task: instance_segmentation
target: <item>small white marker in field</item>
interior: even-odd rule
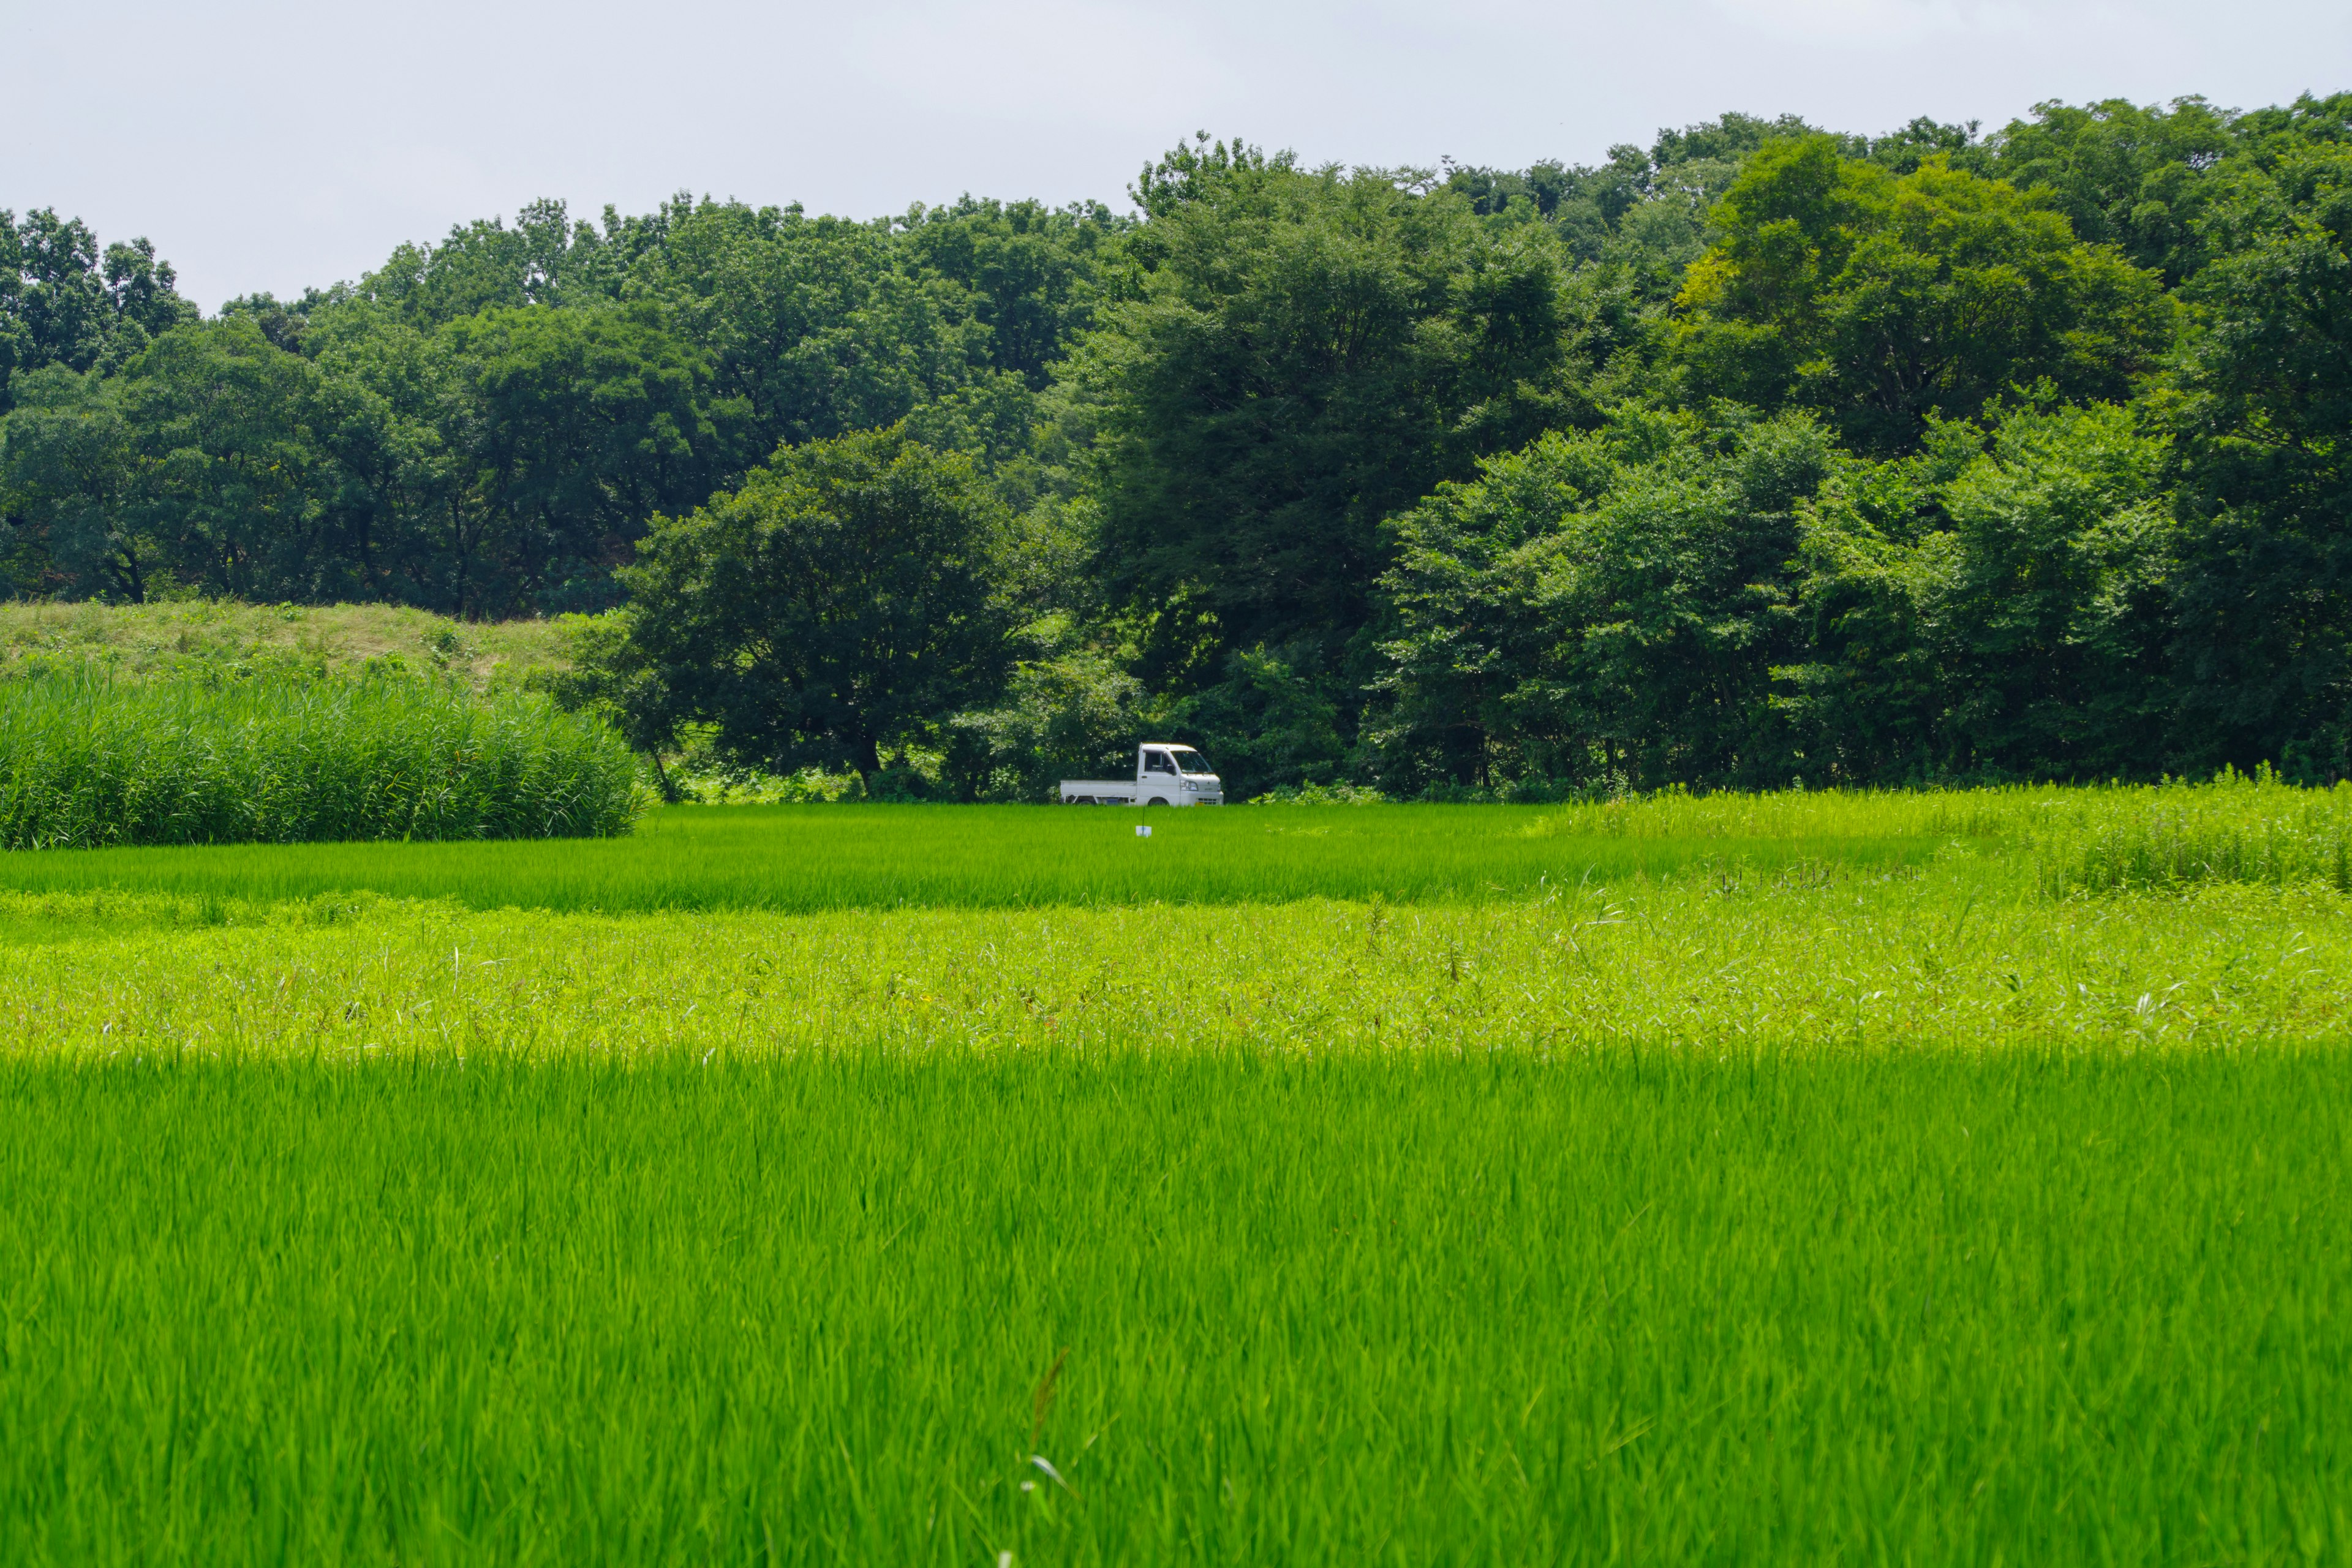
[[[1150,825],[1139,825],[1135,830],[1137,837],[1150,837],[1153,830]]]

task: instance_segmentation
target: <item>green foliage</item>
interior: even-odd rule
[[[59,219],[53,209],[37,209],[17,221],[13,212],[0,208],[0,416],[12,406],[11,375],[56,365],[77,373],[118,365],[156,337],[197,315],[196,310],[176,294],[174,268],[158,258],[146,238],[100,247],[97,236],[78,219]]]
[[[1522,452],[1487,461],[1475,482],[1446,486],[1397,523],[1401,563],[1387,579],[1397,635],[1386,642],[1388,705],[1376,736],[1385,776],[1408,786],[1433,780],[1489,786],[1499,779],[1622,780],[1641,788],[1676,780],[1733,785],[1786,781],[1792,755],[1767,700],[1772,668],[1800,645],[1787,565],[1798,539],[1797,510],[1837,465],[1827,435],[1802,416],[1710,428],[1690,419],[1625,413],[1591,436],[1546,436]]]
[[[1843,156],[1833,138],[1811,135],[1769,145],[1755,154],[1710,215],[1714,246],[1690,270],[1681,291],[1675,343],[1694,395],[1817,410],[1864,451],[1890,456],[1916,446],[1932,416],[1967,416],[2012,385],[2046,379],[2066,398],[2119,400],[2168,342],[2173,312],[2158,279],[2107,249],[2078,242],[2063,216],[2027,192],[1952,168],[1947,159],[1931,156],[1906,176]]]
[[[668,744],[682,723],[711,723],[727,755],[777,771],[848,764],[871,779],[882,768],[881,752],[922,738],[928,721],[992,689],[1005,641],[993,581],[1004,528],[1001,510],[965,458],[936,453],[895,428],[786,448],[742,485],[686,517],[657,519],[624,580],[631,594],[625,641],[609,652],[610,692],[634,740],[651,750]]]
[[[318,374],[308,362],[277,348],[251,322],[234,320],[180,328],[159,340],[128,368],[117,385],[135,468],[124,517],[135,534],[155,542],[158,575],[185,590],[244,599],[332,598],[355,584],[316,575],[335,567],[333,552],[320,548],[325,479],[309,426],[318,392]],[[136,602],[155,589],[144,584],[126,596]]]
[[[2163,486],[2168,447],[2123,406],[2063,406],[2046,397],[1992,409],[1987,429],[1965,422],[1936,423],[1922,455],[1843,476],[1804,510],[1799,567],[1811,661],[1780,671],[1790,687],[1781,704],[1799,725],[1807,770],[1815,780],[1891,781],[1979,776],[2096,778],[2152,773],[2167,752],[2177,698],[2166,676],[2178,533]]]
[[[518,309],[462,319],[430,340],[394,328],[349,340],[322,332],[319,363],[278,347],[247,314],[170,331],[106,382],[52,367],[21,380],[18,412],[0,426],[0,504],[13,518],[19,588],[140,601],[177,592],[313,603],[380,595],[467,612],[603,607],[612,597],[611,574],[654,510],[698,501],[724,461],[723,408],[711,405],[700,359],[647,310]]]
[[[459,604],[531,604],[548,610],[602,610],[614,599],[611,571],[624,562],[648,518],[695,505],[725,468],[720,426],[732,411],[710,406],[702,356],[669,331],[657,311],[648,309],[560,310],[525,307],[466,317],[443,331],[449,352],[466,366],[481,423],[468,465],[478,470],[481,504],[507,534],[498,552],[507,582],[460,586]]]
[[[1246,798],[1267,787],[1331,784],[1351,763],[1350,751],[1341,728],[1347,718],[1345,688],[1323,669],[1318,645],[1306,641],[1276,647],[1236,648],[1224,658],[1224,677],[1171,704],[1167,727],[1196,741],[1211,756],[1231,798]]]
[[[1248,800],[1250,805],[1389,805],[1388,797],[1377,790],[1342,782],[1328,784],[1281,785]]]
[[[544,700],[510,692],[485,700],[421,682],[260,679],[226,688],[190,683],[132,685],[65,675],[0,685],[0,849],[150,844],[217,844],[596,836],[627,833],[639,807],[635,763],[617,738],[597,722],[559,713]]]
[[[2248,169],[2266,169],[2315,146],[2343,142],[2352,132],[2352,94],[2320,100],[2305,95],[2289,106],[2242,112],[2218,109],[2200,97],[2185,97],[2158,108],[2113,100],[2078,107],[2054,101],[2037,106],[2031,121],[2014,121],[1990,139],[1980,170],[2045,195],[2085,242],[2116,246],[2137,266],[2158,270],[2170,288],[2193,277],[2216,252],[2205,232],[2215,200],[2225,199]]]
[[[133,604],[200,596],[412,605],[476,619],[610,609],[654,521],[742,505],[777,453],[880,432],[961,459],[988,539],[902,602],[955,601],[952,658],[822,654],[848,684],[786,721],[728,665],[687,680],[601,644],[551,687],[679,752],[672,791],[772,794],[807,769],[876,794],[1014,799],[1152,727],[1203,744],[1242,794],[1338,784],[1450,799],[1550,799],[1662,784],[2157,774],[2274,762],[2300,780],[2352,775],[2352,481],[2345,202],[2352,94],[2238,112],[2203,101],[2045,103],[1993,133],[1922,117],[1876,137],[1739,113],[1664,131],[1591,166],[1349,170],[1199,135],[1141,171],[1134,215],[969,197],[866,223],[680,195],[651,212],[583,222],[551,201],[400,248],[355,285],[236,299],[200,322],[147,244],[111,245],[47,209],[0,228],[0,594]],[[872,554],[829,548],[798,557],[809,571],[865,571]],[[864,582],[804,583],[811,602],[856,599]],[[793,666],[792,704],[836,678]]]
[[[801,443],[895,424],[925,402],[988,377],[988,331],[969,292],[903,265],[891,226],[805,217],[798,211],[679,200],[643,223],[642,254],[632,266],[633,289],[671,301],[686,331],[709,351],[719,392],[749,410],[751,458],[758,459],[780,443]]]
[[[1315,635],[1334,653],[1370,616],[1371,586],[1383,563],[1380,521],[1482,453],[1518,444],[1561,412],[1571,351],[1559,247],[1542,227],[1490,229],[1461,196],[1398,172],[1316,170],[1223,148],[1178,149],[1137,189],[1151,221],[1124,247],[1130,265],[1074,370],[1100,410],[1094,472],[1102,511],[1100,562],[1114,593],[1153,604],[1186,599],[1213,619],[1212,647],[1250,647]]]
[[[966,196],[952,205],[909,214],[901,247],[915,270],[970,290],[974,315],[988,332],[987,357],[991,366],[1019,378],[1034,391],[1045,391],[1073,337],[1091,322],[1095,269],[1105,248],[1129,226],[1097,202],[1053,211],[1033,201],[1004,203]]]
[[[2352,134],[2289,151],[2270,167],[2240,166],[2210,203],[2200,233],[2213,258],[2187,289],[2204,326],[2183,357],[2176,413],[2186,446],[2182,638],[2194,758],[2204,763],[2279,761],[2300,774],[2333,778],[2352,772],[2352,540],[2344,524],[2352,512]]]
[[[150,577],[166,563],[163,544],[139,531],[146,517],[131,506],[138,474],[118,391],[103,379],[53,363],[19,375],[11,383],[16,407],[0,425],[0,510],[10,524],[0,568],[7,573],[6,587],[18,594],[58,590],[134,602],[146,599]]]
[[[171,329],[108,379],[54,365],[18,380],[18,408],[0,426],[0,504],[16,521],[17,587],[133,603],[192,593],[251,599],[322,599],[362,589],[336,552],[325,459],[313,439],[320,394],[319,372],[309,363],[273,345],[251,321],[237,318]]]
[[[530,204],[514,222],[461,225],[441,246],[406,246],[354,288],[232,300],[219,321],[163,359],[140,351],[192,313],[167,296],[170,272],[132,247],[100,264],[94,238],[45,213],[7,232],[27,282],[0,265],[0,338],[83,345],[6,351],[26,365],[103,366],[121,460],[89,474],[88,452],[58,450],[58,406],[76,400],[51,384],[19,443],[37,448],[38,485],[0,492],[1,563],[16,591],[140,601],[152,587],[298,599],[382,598],[475,616],[601,608],[618,593],[612,574],[654,513],[690,510],[776,447],[908,419],[928,443],[971,452],[990,474],[1026,458],[1046,370],[1089,316],[1096,256],[1125,226],[1100,208],[971,202],[872,225],[682,198],[645,217],[573,224],[560,203]],[[177,478],[144,472],[170,458]]]
[[[1017,665],[1008,679],[999,706],[958,715],[952,723],[946,763],[954,794],[962,800],[1040,802],[1055,799],[1056,784],[1063,777],[1126,776],[1132,773],[1137,740],[1150,725],[1142,684],[1102,654],[1082,649]]]
[[[2158,108],[2114,100],[2076,107],[2055,101],[2037,106],[2032,120],[2013,121],[1995,137],[1990,172],[2022,189],[2039,189],[2068,220],[2078,239],[2117,247],[2135,266],[2156,270],[2174,287],[2200,267],[2204,254],[2196,229],[2218,165],[2239,147],[2232,115],[2195,96]]]

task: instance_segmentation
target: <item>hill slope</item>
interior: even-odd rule
[[[257,605],[227,601],[194,601],[121,606],[94,604],[0,603],[0,680],[79,667],[98,667],[136,680],[214,674],[236,677],[361,672],[369,667],[456,675],[478,689],[525,684],[533,674],[569,668],[569,629],[580,617],[473,623],[405,607],[378,605]]]

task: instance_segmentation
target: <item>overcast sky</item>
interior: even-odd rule
[[[396,245],[549,195],[592,216],[607,202],[639,212],[677,189],[866,216],[974,194],[1127,204],[1123,190],[1148,158],[1198,128],[1343,163],[1597,162],[1612,144],[1733,109],[1877,132],[1920,114],[1996,125],[2047,98],[2161,100],[2194,92],[2238,108],[2352,88],[2352,4],[2331,0],[1654,0],[1645,4],[1503,0],[1340,5],[1278,0],[1003,0],[991,5],[920,0],[418,0],[359,6],[321,0],[118,0],[106,9],[0,0],[0,68],[10,106],[0,137],[0,207],[79,214],[107,239],[149,235],[208,311],[233,294],[356,278]]]

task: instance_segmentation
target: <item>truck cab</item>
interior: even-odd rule
[[[1062,780],[1059,788],[1059,801],[1066,805],[1121,805],[1184,806],[1223,804],[1222,783],[1201,752],[1179,742],[1143,742],[1138,746],[1132,780]]]

